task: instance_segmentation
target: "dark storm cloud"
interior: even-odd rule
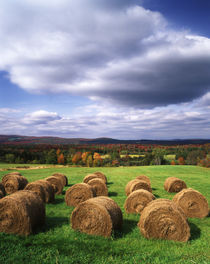
[[[4,28],[0,31],[0,38],[5,40],[0,45],[1,56],[0,69],[7,71],[12,82],[30,93],[67,93],[86,96],[99,100],[106,100],[113,103],[144,108],[149,108],[184,102],[188,102],[200,97],[209,91],[210,83],[210,39],[197,36],[190,36],[185,32],[171,30],[160,13],[148,11],[138,5],[141,1],[130,1],[80,0],[76,1],[56,0],[52,2],[48,0],[44,1],[39,0],[35,1],[17,0],[14,5],[11,1],[1,2],[0,7],[1,13],[0,20]],[[17,31],[17,26],[22,29]]]

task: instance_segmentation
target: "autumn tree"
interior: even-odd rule
[[[93,165],[93,160],[92,155],[89,155],[86,162],[87,167],[92,167]]]
[[[58,155],[57,162],[58,160],[58,164],[64,164],[65,162],[63,153],[59,154],[61,155]]]
[[[76,152],[73,157],[72,159],[72,163],[76,165],[76,164],[80,163],[79,162],[82,158],[82,153],[80,152]]]

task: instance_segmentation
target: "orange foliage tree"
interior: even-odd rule
[[[73,157],[72,159],[72,163],[74,164],[78,164],[79,162],[82,158],[82,153],[80,152],[76,152]]]
[[[178,160],[178,164],[180,165],[184,165],[185,163],[185,161],[183,157],[179,157]]]
[[[62,153],[58,156],[57,160],[59,165],[60,164],[64,164],[65,160],[64,159],[64,155]]]

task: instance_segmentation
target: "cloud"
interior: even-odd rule
[[[0,38],[5,40],[0,43],[1,60],[0,69],[8,72],[11,81],[30,93],[67,93],[86,96],[94,100],[107,101],[113,104],[132,106],[139,108],[149,108],[184,102],[189,102],[206,94],[210,88],[210,39],[204,37],[196,36],[189,32],[171,30],[165,19],[160,13],[147,10],[138,5],[139,1],[116,0],[112,1],[98,0],[55,0],[35,1],[21,0],[13,1],[9,0],[0,2]]]
[[[44,124],[44,125],[56,120],[60,120],[61,118],[58,114],[54,112],[50,112],[43,110],[38,110],[40,111],[31,112],[33,113],[26,114],[22,120],[23,124],[35,125],[40,124]]]
[[[14,112],[6,113],[0,109],[1,134],[15,134],[39,136],[57,136],[78,138],[82,137],[85,138],[108,137],[123,139],[159,139],[190,138],[209,138],[210,124],[210,107],[205,103],[210,97],[205,95],[199,99],[197,99],[190,103],[182,103],[178,105],[169,105],[166,107],[156,107],[152,109],[137,109],[133,107],[117,106],[109,106],[105,103],[96,103],[81,107],[77,107],[71,115],[62,116],[58,113],[50,112],[42,110],[33,112],[27,114]]]

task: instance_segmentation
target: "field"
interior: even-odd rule
[[[184,180],[188,186],[200,191],[208,200],[210,205],[210,170],[205,168],[193,166],[154,166],[103,168],[69,168],[65,167],[61,168],[51,167],[43,169],[19,170],[29,181],[33,181],[37,179],[42,179],[50,175],[54,172],[61,172],[67,175],[69,180],[70,185],[81,182],[86,174],[100,170],[107,176],[108,180],[109,196],[116,201],[123,211],[124,222],[122,231],[115,233],[109,239],[95,236],[91,236],[77,232],[71,229],[69,222],[69,218],[73,208],[67,207],[64,201],[64,194],[57,196],[55,204],[46,204],[46,210],[47,214],[45,226],[35,234],[27,237],[21,237],[14,235],[0,234],[0,264],[29,263],[56,263],[77,264],[96,263],[100,264],[107,263],[169,263],[194,263],[205,264],[210,263],[210,238],[209,234],[210,226],[210,217],[203,219],[189,219],[191,231],[191,239],[187,243],[159,240],[147,240],[141,235],[137,226],[139,219],[139,215],[129,215],[125,214],[123,206],[126,197],[124,190],[126,183],[140,174],[144,174],[150,177],[154,194],[158,198],[167,198],[171,199],[175,194],[170,194],[163,190],[163,186],[164,180],[170,176],[175,176]],[[8,172],[6,171],[0,171],[0,178]],[[0,168],[6,168],[6,165],[0,165]]]

